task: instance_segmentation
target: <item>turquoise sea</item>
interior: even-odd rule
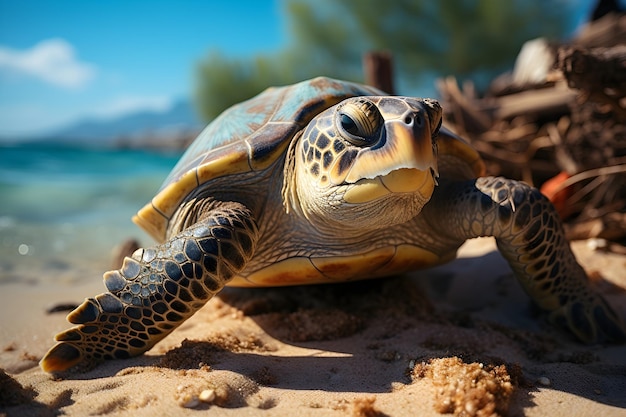
[[[180,153],[162,153],[138,150],[98,150],[49,145],[24,144],[13,146],[0,145],[0,283],[17,282],[41,283],[72,282],[97,279],[111,266],[111,253],[114,246],[129,238],[138,238],[143,245],[153,241],[129,220],[133,214],[151,199],[179,158]]]

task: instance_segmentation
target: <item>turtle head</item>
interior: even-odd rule
[[[441,126],[442,109],[436,100],[401,97],[364,97],[349,98],[317,115],[307,126],[300,137],[291,144],[285,168],[284,200],[288,210],[293,209],[311,220],[331,225],[335,224],[362,229],[370,226],[374,228],[405,222],[418,214],[432,195],[438,174],[436,137]]]

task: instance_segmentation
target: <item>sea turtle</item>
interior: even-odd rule
[[[436,100],[390,96],[372,87],[321,77],[288,86],[268,89],[257,96],[229,109],[207,126],[177,164],[154,199],[133,218],[160,243],[126,257],[120,269],[103,274],[107,292],[86,300],[67,317],[76,326],[55,336],[58,342],[40,362],[46,372],[60,372],[76,366],[86,369],[104,359],[130,357],[146,351],[199,309],[226,285],[240,286],[279,286],[347,281],[395,274],[450,261],[464,240],[480,236],[495,236],[499,248],[527,293],[554,320],[586,342],[623,339],[626,333],[623,323],[605,301],[590,288],[586,275],[573,256],[554,208],[537,190],[519,181],[484,176],[484,165],[476,150],[442,126],[442,109]]]

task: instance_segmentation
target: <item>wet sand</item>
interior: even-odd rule
[[[271,289],[227,289],[148,353],[138,358],[108,362],[87,373],[71,375],[68,379],[56,380],[39,370],[38,361],[52,344],[54,334],[69,327],[64,313],[46,314],[46,308],[59,303],[79,303],[86,297],[100,293],[104,289],[97,270],[90,284],[75,284],[71,278],[57,285],[15,282],[0,285],[0,309],[0,415],[27,416],[69,415],[150,416],[204,415],[335,416],[436,416],[446,412],[461,415],[594,416],[626,416],[626,345],[581,345],[546,323],[532,307],[490,239],[471,241],[461,249],[460,258],[450,264],[402,277],[335,285]],[[586,242],[576,242],[573,250],[591,277],[604,277],[595,284],[626,318],[626,256],[591,251]]]

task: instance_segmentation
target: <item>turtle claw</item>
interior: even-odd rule
[[[121,269],[104,273],[104,284],[109,291],[88,299],[68,315],[67,320],[76,326],[56,336],[57,343],[41,361],[41,367],[48,372],[58,373],[70,369],[84,371],[107,359],[122,359],[142,354],[171,332],[214,296],[236,272],[240,270],[252,251],[251,243],[256,239],[257,228],[253,227],[247,209],[218,210],[210,217],[189,227],[163,244],[146,250],[141,249],[124,259]]]
[[[93,299],[87,299],[78,307],[74,310],[68,314],[67,319],[70,323],[75,324],[82,324],[92,322],[96,320],[100,314],[99,308]]]
[[[620,342],[626,341],[626,326],[622,320],[615,314],[613,310],[606,306],[598,305],[593,310],[593,316],[600,329],[609,341]]]
[[[69,322],[78,325],[56,335],[55,339],[58,343],[52,348],[48,352],[40,362],[41,369],[50,373],[59,373],[79,366],[82,372],[92,368],[103,360],[109,358],[122,358],[130,356],[128,351],[124,348],[120,349],[115,348],[115,339],[109,336],[113,333],[102,321],[107,318],[106,313],[113,313],[121,311],[122,304],[115,296],[109,293],[104,293],[92,298],[87,299],[78,307],[67,316]]]
[[[76,365],[81,362],[83,356],[81,350],[69,343],[58,343],[52,348],[51,348],[40,362],[40,365],[44,372],[52,373],[56,373],[64,371]],[[63,334],[59,334],[56,339],[57,339]]]
[[[605,342],[621,342],[626,340],[626,326],[609,305],[598,295],[594,295],[592,299],[581,301],[574,301],[551,313],[549,317],[552,322],[563,328],[569,329],[577,338],[583,342],[591,344]]]
[[[119,271],[115,270],[106,272],[103,276],[103,280],[106,287],[109,291],[114,293],[118,292],[124,289],[127,283],[127,281]]]

